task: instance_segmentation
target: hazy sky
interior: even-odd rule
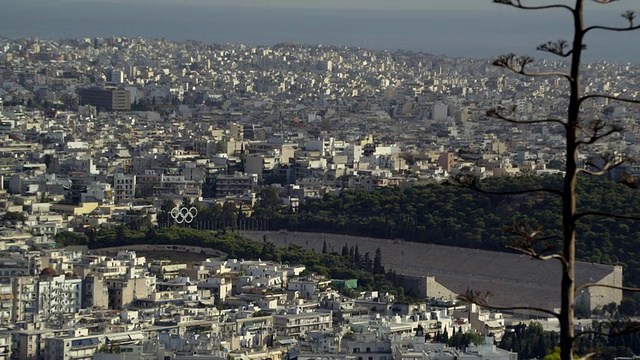
[[[41,2],[52,3],[91,3],[149,3],[150,5],[160,3],[190,4],[218,6],[251,7],[258,7],[277,8],[281,7],[294,8],[317,8],[382,9],[411,10],[482,10],[493,11],[506,10],[508,6],[492,4],[492,0],[4,0],[8,2],[30,2],[37,3]],[[619,11],[632,7],[636,0],[622,0],[606,5],[596,4],[591,0],[586,0],[587,6]],[[555,3],[571,4],[575,2],[571,0],[525,0],[524,4],[537,5]]]

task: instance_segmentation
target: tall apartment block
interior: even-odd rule
[[[127,111],[131,110],[131,96],[130,92],[122,88],[112,87],[93,87],[80,89],[79,93],[82,105],[90,105],[94,106],[98,109],[103,109],[107,111]]]

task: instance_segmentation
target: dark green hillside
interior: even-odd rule
[[[328,195],[318,200],[310,200],[300,206],[296,213],[287,208],[278,213],[259,208],[255,217],[267,224],[270,229],[277,230],[285,228],[298,231],[317,231],[386,238],[402,238],[413,241],[495,250],[504,248],[511,235],[505,231],[505,227],[516,222],[528,222],[533,228],[541,223],[549,234],[560,231],[560,198],[548,193],[523,194],[512,196],[490,195],[454,186],[435,184],[404,189],[396,188],[385,188],[371,192],[356,190],[343,191],[339,196]],[[620,263],[625,266],[626,285],[640,286],[640,261],[636,256],[640,251],[640,221],[634,221],[597,217],[585,217],[579,221],[577,254],[580,260],[606,264]],[[619,213],[627,215],[640,214],[640,195],[638,191],[601,178],[583,177],[578,183],[579,209]],[[524,189],[545,187],[559,189],[562,181],[559,177],[506,177],[484,180],[482,187],[495,191],[516,191]]]

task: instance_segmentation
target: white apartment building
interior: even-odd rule
[[[393,358],[390,338],[378,339],[374,333],[361,333],[359,334],[355,334],[354,339],[345,341],[345,346],[348,354],[352,354],[358,360],[392,360]]]
[[[43,320],[52,320],[64,314],[77,313],[82,307],[82,279],[78,278],[68,278],[64,275],[56,276],[42,276],[38,283],[38,313]]]
[[[37,305],[37,281],[35,277],[29,276],[17,276],[12,279],[13,307],[11,321],[15,323],[19,321],[35,321]]]
[[[273,315],[274,327],[277,335],[295,338],[298,338],[305,335],[311,331],[321,331],[330,330],[332,327],[332,312],[312,312],[308,313]]]
[[[124,202],[133,200],[135,197],[136,179],[136,175],[127,174],[119,173],[114,174],[114,198],[116,205]]]

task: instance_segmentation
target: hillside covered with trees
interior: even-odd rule
[[[521,194],[507,196],[487,193],[452,185],[439,184],[403,188],[384,188],[369,192],[362,190],[344,190],[337,196],[328,194],[321,199],[306,200],[295,212],[291,208],[273,206],[273,195],[264,190],[252,220],[273,230],[286,229],[295,231],[330,232],[372,237],[401,238],[411,241],[504,251],[504,245],[515,237],[508,232],[509,226],[516,223],[526,224],[534,229],[541,225],[549,235],[559,234],[561,221],[561,204],[559,196],[552,194]],[[607,217],[582,217],[578,224],[577,257],[582,261],[606,264],[619,264],[624,266],[625,283],[630,286],[640,286],[640,261],[636,255],[640,253],[640,221],[624,220]],[[583,177],[578,186],[578,208],[582,211],[596,211],[628,215],[640,214],[640,194],[636,190],[603,178]],[[483,190],[494,192],[509,192],[535,188],[561,189],[561,178],[556,176],[543,177],[515,177],[493,178],[485,180],[480,184]]]

